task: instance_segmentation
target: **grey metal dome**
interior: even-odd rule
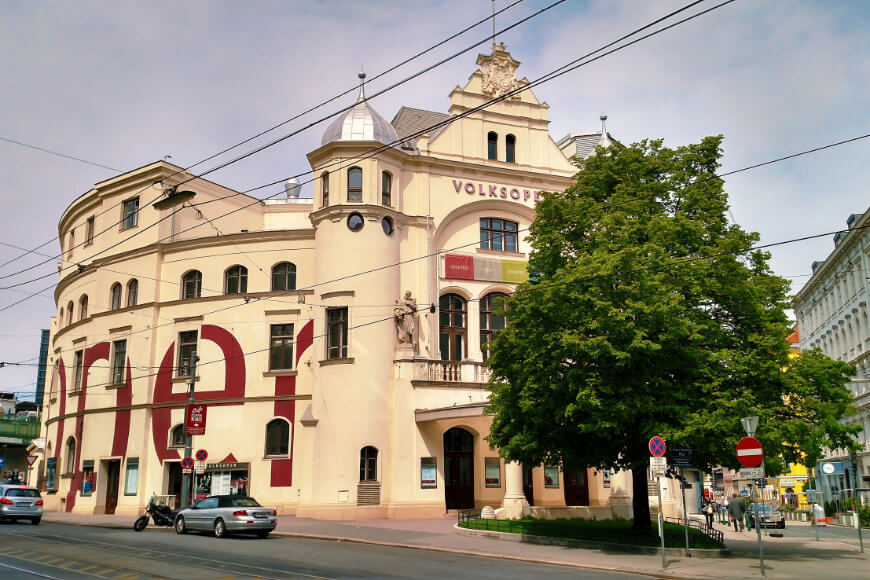
[[[398,140],[397,133],[391,124],[364,101],[364,84],[361,84],[359,96],[355,106],[338,117],[330,124],[323,134],[321,141],[321,146],[332,142],[341,141],[376,141],[385,145],[396,145]],[[360,73],[359,78],[363,81],[365,77],[365,73]]]

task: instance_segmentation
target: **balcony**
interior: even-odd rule
[[[0,421],[0,441],[5,443],[27,445],[32,440],[38,437],[40,432],[40,422],[35,420],[19,420],[2,418]]]
[[[414,360],[412,383],[416,386],[429,385],[448,385],[482,387],[488,383],[490,372],[484,363],[472,361]]]

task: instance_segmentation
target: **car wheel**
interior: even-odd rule
[[[260,538],[265,538],[269,536],[270,532],[271,531],[265,530],[261,531],[256,532],[257,537]]]
[[[215,537],[219,538],[223,538],[227,536],[227,532],[225,522],[221,519],[215,520],[214,529],[214,533]]]
[[[175,523],[174,527],[177,534],[186,534],[187,530],[184,518],[182,517],[178,517]]]
[[[41,521],[41,517],[36,517],[31,519],[31,524],[34,525],[39,525]]]

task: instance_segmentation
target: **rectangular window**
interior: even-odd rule
[[[327,359],[340,359],[347,358],[348,334],[348,310],[345,306],[344,308],[331,308],[327,310]]]
[[[293,369],[294,324],[283,324],[281,325],[272,325],[270,336],[270,370],[278,370]]]
[[[93,243],[95,224],[95,217],[93,216],[88,218],[86,224],[86,245],[89,245]]]
[[[82,386],[83,372],[83,350],[75,351],[74,360],[74,387],[73,392],[77,392],[81,390]]]
[[[139,458],[128,458],[126,461],[126,469],[124,491],[124,496],[133,496],[137,495],[138,489],[138,484]]]
[[[74,231],[70,231],[68,239],[68,245],[67,254],[66,258],[68,261],[72,259],[75,245]]]
[[[436,459],[433,457],[423,457],[421,460],[421,472],[420,470],[421,486],[422,489],[432,489],[437,488],[437,468]]]
[[[347,173],[348,180],[347,201],[362,201],[362,169],[354,167],[349,169]]]
[[[113,341],[112,372],[112,385],[118,385],[124,383],[124,366],[126,354],[126,340]]]
[[[82,466],[82,472],[81,495],[84,496],[89,496],[94,492],[95,486],[94,460],[84,460]]]
[[[544,478],[545,488],[559,488],[559,470],[557,466],[544,466]]]
[[[482,218],[480,221],[480,248],[498,251],[514,252],[518,251],[517,235],[518,231],[518,224],[510,221],[494,218]]]
[[[177,373],[177,377],[191,377],[191,358],[196,352],[198,332],[196,331],[179,332],[178,360]]]
[[[134,227],[138,225],[139,197],[133,198],[123,202],[122,225],[122,229],[126,229]]]
[[[485,486],[489,488],[494,488],[501,487],[501,462],[499,457],[485,457]]]
[[[382,174],[382,205],[391,206],[391,189],[392,177],[390,173],[384,172]]]
[[[53,457],[46,458],[45,485],[47,491],[56,491],[57,458]]]

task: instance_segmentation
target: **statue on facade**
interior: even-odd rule
[[[416,346],[417,330],[417,301],[412,296],[411,291],[406,291],[402,300],[396,300],[396,304],[394,308],[394,316],[397,328],[397,338],[400,346],[405,345]]]

